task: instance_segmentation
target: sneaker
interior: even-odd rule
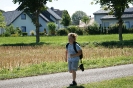
[[[77,86],[77,84],[74,80],[71,85],[70,83],[70,86]]]

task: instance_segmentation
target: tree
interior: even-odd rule
[[[124,12],[125,9],[128,8],[129,8],[129,4],[132,3],[133,3],[133,0],[95,0],[96,4],[98,3],[102,4],[100,5],[106,8],[103,9],[108,10],[110,10],[110,14],[113,14],[116,18],[118,20],[119,28],[119,40],[122,41],[123,41],[122,32],[122,27],[123,23],[122,16]]]
[[[50,22],[47,24],[49,31],[50,35],[55,35],[56,24],[54,22]]]
[[[4,15],[3,17],[1,10],[0,13],[0,25],[1,32],[2,34],[2,29],[1,28],[3,28],[7,25],[6,24],[4,21]]]
[[[6,25],[4,21],[4,15],[3,17],[2,12],[0,12],[0,28],[4,28]]]
[[[90,18],[88,16],[83,16],[81,20],[87,25],[88,22],[89,24]]]
[[[81,11],[76,11],[72,16],[72,18],[73,24],[78,25],[79,25],[79,21],[85,16],[87,16],[85,12]]]
[[[62,18],[62,22],[61,23],[65,26],[69,26],[71,23],[71,18],[67,10],[64,10],[63,13]]]
[[[40,27],[39,20],[39,15],[41,12],[42,11],[46,10],[47,7],[46,6],[47,1],[53,1],[51,0],[14,0],[12,1],[16,4],[17,3],[19,3],[20,7],[19,5],[18,10],[24,10],[24,11],[32,14],[32,21],[36,27],[36,43],[39,43],[40,42],[39,27]]]

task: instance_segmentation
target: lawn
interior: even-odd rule
[[[67,71],[67,64],[64,60],[65,45],[67,42],[67,37],[65,36],[54,36],[48,37],[44,36],[46,37],[41,37],[41,43],[38,45],[35,44],[35,37],[0,37],[0,79],[16,78],[21,77],[31,76],[45,74],[61,72]],[[78,36],[77,42],[78,41],[81,45],[83,50],[83,54],[84,56],[83,61],[85,68],[86,69],[104,67],[117,65],[124,64],[128,64],[133,63],[133,38],[133,34],[124,34],[124,43],[123,41],[124,49],[118,48],[119,44],[118,39],[118,35],[96,35],[82,36]]]
[[[133,76],[128,77],[118,78],[116,79],[108,80],[100,82],[90,83],[86,84],[76,87],[66,87],[69,88],[133,88]]]

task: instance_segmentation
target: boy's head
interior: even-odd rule
[[[68,39],[69,43],[73,44],[71,43],[75,42],[76,42],[76,40],[77,34],[75,33],[69,33],[68,35]]]

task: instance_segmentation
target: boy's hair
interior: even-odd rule
[[[73,38],[75,39],[73,40],[76,40],[77,34],[75,33],[70,33],[69,32],[68,37],[71,36]]]

